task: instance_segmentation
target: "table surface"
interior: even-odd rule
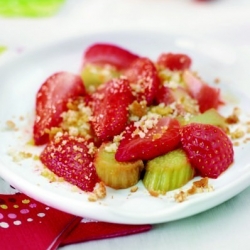
[[[0,45],[6,45],[11,49],[21,48],[28,50],[32,47],[73,36],[90,32],[141,29],[170,32],[216,40],[237,47],[244,51],[250,52],[250,32],[245,32],[250,30],[250,0],[216,0],[200,3],[190,0],[129,0],[125,1],[119,0],[68,0],[56,16],[48,18],[37,19],[21,18],[0,18]],[[62,247],[63,250],[89,249],[93,250],[98,249],[107,250],[116,249],[169,249],[174,250],[195,249],[250,249],[249,237],[250,227],[250,187],[241,193],[223,204],[197,215],[176,221],[155,225],[151,231],[145,233],[129,236],[83,243]],[[2,54],[0,64],[6,63]]]

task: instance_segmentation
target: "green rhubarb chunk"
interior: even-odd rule
[[[97,174],[101,181],[103,182],[108,186],[115,189],[123,189],[131,187],[137,184],[140,179],[140,175],[142,170],[144,167],[143,161],[139,160],[131,162],[120,162],[116,161],[115,157],[115,153],[112,149],[113,144],[109,143],[103,143],[96,154],[94,161],[94,165],[96,169]]]
[[[90,92],[94,92],[98,86],[105,82],[114,78],[120,77],[119,76],[120,74],[118,70],[114,67],[110,65],[100,65],[90,64],[86,64],[83,68],[81,72],[81,77],[87,90]]]
[[[64,2],[66,1],[64,0],[0,0],[0,15],[7,17],[43,17],[50,16],[56,13]]]
[[[184,150],[180,149],[176,149],[166,154],[153,159],[147,162],[145,169],[145,174],[143,178],[143,183],[146,188],[150,193],[155,194],[166,194],[166,192],[182,187],[184,185],[194,177],[195,170],[191,165]]]
[[[210,109],[201,114],[196,115],[190,118],[187,122],[187,124],[193,123],[197,123],[210,124],[221,128],[225,131],[227,131],[228,125],[227,127],[226,119],[220,114],[219,113],[216,109],[212,108],[213,109]]]

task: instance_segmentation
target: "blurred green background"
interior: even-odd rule
[[[66,0],[0,0],[0,15],[4,17],[46,17],[51,16],[57,13],[57,12],[65,1]]]

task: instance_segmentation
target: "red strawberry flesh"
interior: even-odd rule
[[[58,176],[63,178],[70,183],[76,186],[85,191],[93,191],[96,184],[99,181],[93,163],[93,156],[89,153],[91,145],[84,139],[79,137],[75,137],[65,134],[55,138],[47,144],[40,156],[41,162],[54,173]]]
[[[200,124],[192,123],[181,128],[181,141],[183,149],[185,150],[189,158],[191,163],[198,171],[203,177],[216,178],[228,168],[233,162],[234,154],[232,142],[222,129],[212,125],[208,124]]]
[[[92,123],[95,133],[100,140],[103,141],[111,140],[114,136],[120,134],[124,129],[127,123],[129,113],[128,108],[129,104],[131,104],[134,98],[133,97],[131,89],[127,80],[123,79],[113,79],[100,87],[92,96],[93,100],[92,106],[93,108],[93,116]]]
[[[140,102],[141,101],[146,100],[148,105],[152,104],[155,98],[158,91],[160,85],[160,81],[157,70],[152,61],[147,58],[139,58],[133,62],[130,66],[124,73],[124,74],[128,79],[131,85],[137,100]]]
[[[59,125],[62,120],[61,113],[67,110],[67,102],[72,98],[85,95],[86,93],[85,88],[80,76],[71,73],[65,72],[60,72],[54,74],[47,79],[42,85],[39,90],[36,96],[36,113],[35,120],[33,128],[33,135],[34,141],[36,145],[41,145],[46,143],[49,141],[49,137],[46,131],[50,129]]]
[[[138,58],[138,56],[127,50],[115,45],[102,43],[98,43],[91,46],[85,51],[84,58],[84,63],[106,64],[110,64],[120,69],[124,69],[128,67],[134,60]]]
[[[192,62],[190,57],[184,54],[165,53],[162,53],[157,60],[157,64],[162,67],[165,68],[167,68],[171,70],[183,70],[188,69],[192,66],[191,65]]]
[[[141,159],[142,160],[149,160],[168,152],[176,148],[180,141],[180,137],[179,130],[180,126],[178,120],[174,119],[166,117],[167,118],[160,118],[156,124],[150,129],[146,132],[140,131],[138,133],[138,127],[134,124],[130,124],[126,129],[123,138],[120,142],[115,156],[116,160],[121,161],[132,161]]]

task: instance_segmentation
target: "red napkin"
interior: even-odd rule
[[[4,194],[0,195],[0,221],[1,249],[9,250],[18,249],[23,249],[27,250],[32,249],[42,250],[47,249],[56,249],[60,246],[75,243],[106,238],[122,236],[143,232],[151,229],[151,225],[125,225],[92,221],[75,216],[55,209],[47,206],[21,193],[14,194]]]

